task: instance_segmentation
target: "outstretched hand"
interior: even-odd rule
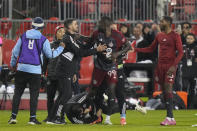
[[[105,45],[103,45],[99,44],[99,46],[95,49],[99,52],[101,52],[106,50],[107,46]]]
[[[62,41],[59,45],[63,47],[64,49],[65,47],[65,45]]]

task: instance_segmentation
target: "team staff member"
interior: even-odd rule
[[[52,109],[54,105],[54,100],[58,85],[58,81],[56,75],[55,69],[58,58],[58,57],[50,59],[44,57],[44,65],[43,63],[44,68],[43,70],[45,75],[47,71],[47,74],[47,103],[47,107],[48,115],[44,122],[51,121],[52,115],[51,117],[52,111]],[[63,25],[62,25],[55,27],[55,41],[52,42],[51,45],[52,50],[54,50],[58,48],[63,38],[63,36],[65,33],[65,29]],[[61,119],[63,123],[65,120],[63,116],[62,115]]]
[[[158,34],[153,42],[149,47],[145,48],[135,48],[136,53],[137,52],[145,52],[143,53],[153,52],[157,45],[159,46],[159,53],[158,64],[155,71],[155,80],[159,83],[162,88],[163,91],[166,104],[167,111],[167,115],[166,119],[162,122],[159,124],[164,125],[176,125],[176,122],[173,116],[173,100],[172,102],[173,97],[172,90],[174,81],[177,67],[177,65],[181,59],[183,55],[183,51],[181,39],[179,34],[178,34],[171,30],[172,18],[167,16],[164,16],[162,20],[160,22],[160,27],[162,31],[162,32]],[[176,57],[176,51],[178,51],[178,55]]]
[[[61,92],[61,94],[57,97],[58,101],[56,101],[57,105],[57,107],[55,113],[55,119],[53,122],[57,124],[62,124],[62,122],[60,120],[60,116],[63,110],[63,105],[71,98],[72,94],[72,86],[71,88],[72,80],[73,76],[77,69],[78,58],[81,57],[92,55],[98,53],[96,52],[101,52],[105,50],[107,46],[103,45],[99,45],[96,49],[84,49],[80,48],[78,44],[74,39],[75,36],[78,31],[78,24],[76,19],[69,19],[65,21],[64,25],[66,29],[66,33],[63,38],[63,41],[66,45],[66,47],[63,52],[60,56],[56,67],[56,74],[58,78],[59,85],[59,89]]]
[[[33,19],[32,25],[33,29],[26,31],[18,40],[15,46],[12,51],[11,61],[10,64],[13,69],[17,66],[17,70],[15,80],[15,89],[12,104],[12,112],[10,120],[7,122],[10,124],[16,124],[16,117],[18,112],[18,108],[20,103],[21,97],[26,87],[27,83],[31,86],[29,87],[30,91],[30,119],[28,123],[33,125],[37,124],[41,124],[36,118],[36,112],[40,86],[41,88],[41,76],[42,52],[46,57],[51,58],[53,58],[59,55],[63,50],[65,46],[62,42],[59,47],[55,50],[51,51],[50,44],[47,38],[41,34],[41,30],[42,30],[44,26],[44,22],[42,18],[38,17],[37,17]],[[18,65],[16,65],[17,63],[17,58],[18,60]]]

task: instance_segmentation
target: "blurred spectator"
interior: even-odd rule
[[[144,26],[143,23],[139,22],[136,24],[136,28],[137,26],[141,31],[142,32]]]
[[[148,46],[152,43],[148,43],[148,41],[147,41],[143,38],[141,28],[138,28],[137,26],[133,28],[133,34],[132,39],[135,40],[136,40],[136,47],[139,48],[143,48]],[[147,60],[153,60],[152,55],[151,53],[146,54],[148,53],[137,53],[137,62]]]
[[[111,26],[111,29],[116,30],[118,30],[117,24],[113,23]]]
[[[119,28],[119,30],[124,36],[128,38],[129,37],[130,37],[129,29],[128,25],[124,24],[121,24]]]
[[[184,51],[184,55],[182,59],[183,65],[182,69],[183,91],[189,92],[188,93],[188,108],[192,108],[192,103],[194,99],[193,99],[195,92],[195,82],[194,77],[197,77],[197,44],[196,39],[194,34],[189,33],[185,38],[186,38],[186,43],[183,47]]]
[[[183,46],[185,43],[186,45],[186,37],[190,32],[191,34],[191,26],[192,28],[191,23],[187,22],[183,22],[181,25],[182,33],[181,34],[181,38]]]
[[[144,38],[147,42],[152,43],[155,37],[155,33],[151,30],[151,26],[147,24],[146,23],[143,27],[142,31],[143,35]]]

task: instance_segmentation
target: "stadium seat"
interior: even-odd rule
[[[92,78],[92,74],[94,66],[93,58],[92,56],[88,56],[88,57],[83,58],[80,64],[80,75],[79,84],[82,85],[90,85],[91,83]]]
[[[46,26],[43,31],[43,34],[47,36],[51,36],[55,35],[55,28],[59,25],[61,24],[57,21],[60,19],[56,17],[52,17],[48,19],[51,21],[55,21],[53,22],[48,22],[46,25]]]
[[[112,12],[112,0],[101,0],[101,4],[100,7],[101,13],[106,14],[108,14]]]
[[[193,24],[192,26],[192,30],[190,31],[196,35],[197,35],[197,23],[197,19],[192,21],[192,22],[196,23],[196,24]]]
[[[10,30],[12,26],[12,22],[6,21],[0,21],[1,28],[0,29],[0,33],[5,36],[7,36],[9,31]],[[0,20],[10,20],[8,18],[4,17]]]
[[[2,56],[3,64],[7,64],[10,68],[10,63],[12,52],[13,47],[15,46],[16,42],[12,40],[3,40],[2,51]]]
[[[86,22],[82,22],[80,26],[81,30],[80,34],[81,32],[81,34],[86,36],[90,36],[94,30],[94,27],[97,25],[94,23],[84,23],[90,21],[90,19],[85,19],[84,21]]]
[[[33,23],[29,21],[33,19],[31,18],[26,18],[24,19],[28,21],[29,22],[24,22],[20,24],[20,28],[18,29],[16,33],[17,35],[21,35],[26,31],[32,28],[31,24]]]

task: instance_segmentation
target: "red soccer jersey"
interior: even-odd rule
[[[158,45],[159,52],[158,61],[160,63],[168,64],[177,65],[181,59],[183,55],[183,51],[181,39],[179,34],[178,34],[173,31],[169,32],[171,33],[166,34],[162,32],[158,34],[153,42],[149,47],[145,48],[135,48],[135,51],[139,52],[150,53],[148,52],[153,52],[154,50],[157,46]],[[176,57],[176,51],[178,51],[178,55]]]

